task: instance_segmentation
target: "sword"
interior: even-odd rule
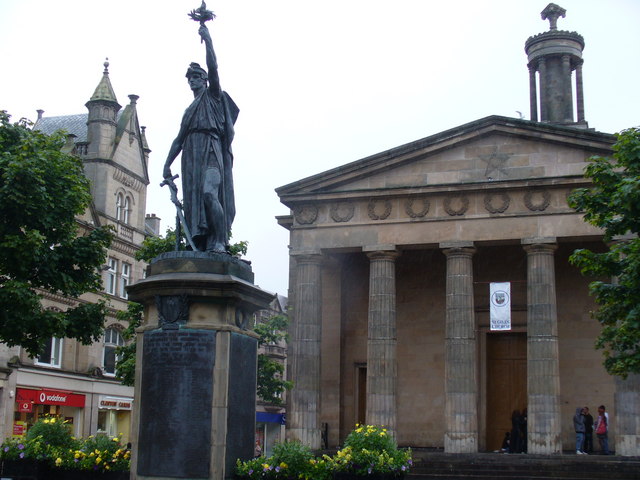
[[[181,203],[178,198],[177,194],[178,190],[174,180],[180,176],[177,174],[173,176],[165,178],[160,184],[161,188],[165,185],[169,186],[172,201],[175,205],[177,210],[177,215],[182,226],[184,231],[185,237],[189,245],[193,251],[198,251],[195,245],[191,236],[190,231],[183,213],[183,207]],[[179,236],[179,232],[175,234]]]

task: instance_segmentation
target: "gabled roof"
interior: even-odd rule
[[[276,191],[284,204],[289,200],[294,200],[296,196],[327,192],[337,187],[414,161],[418,158],[428,156],[472,142],[484,136],[495,133],[533,139],[549,143],[554,143],[586,149],[602,155],[610,154],[610,146],[615,140],[614,135],[588,130],[499,116],[489,116],[436,134],[404,145],[399,146],[277,188]]]

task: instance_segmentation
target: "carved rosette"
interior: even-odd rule
[[[368,204],[368,215],[370,219],[375,220],[382,220],[387,219],[391,212],[392,205],[389,200],[380,201],[382,200],[371,199]],[[376,210],[377,205],[383,202],[384,208],[381,213],[377,213]]]
[[[330,209],[330,215],[333,220],[338,223],[347,222],[353,218],[355,210],[355,206],[349,202],[339,202],[332,205]]]
[[[550,202],[550,192],[546,189],[541,189],[537,190],[529,190],[525,193],[524,198],[524,202],[526,207],[531,211],[543,211],[549,206]]]
[[[502,213],[507,210],[510,204],[510,198],[508,194],[503,192],[504,193],[489,193],[484,196],[484,206],[488,212],[494,214],[498,213]]]
[[[459,194],[455,194],[449,196],[445,198],[444,203],[444,208],[447,213],[451,216],[461,216],[465,214],[468,209],[469,204],[469,200],[467,196]]]
[[[295,219],[299,224],[303,225],[307,225],[312,224],[317,220],[318,214],[318,210],[317,206],[313,205],[302,205],[293,209]]]
[[[408,198],[405,203],[405,210],[407,214],[410,218],[421,218],[427,215],[430,207],[430,201],[426,198],[422,199],[422,207],[419,211],[414,210],[414,198]]]

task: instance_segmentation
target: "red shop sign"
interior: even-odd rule
[[[48,390],[43,389],[37,390],[24,389],[18,388],[15,401],[21,405],[28,401],[36,404],[51,405],[58,405],[76,407],[85,407],[85,395],[66,392],[62,391]]]

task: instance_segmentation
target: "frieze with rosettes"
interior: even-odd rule
[[[352,202],[348,202],[337,202],[331,205],[330,210],[330,215],[333,220],[338,223],[346,222],[350,221],[353,217],[355,212],[355,206]]]
[[[318,214],[318,207],[315,205],[308,204],[299,206],[293,208],[293,212],[295,219],[299,224],[304,225],[308,225],[312,224],[317,220]]]
[[[390,200],[386,199],[385,200],[371,199],[368,204],[367,210],[369,218],[373,220],[383,220],[389,217],[392,209],[392,205]],[[379,208],[379,204],[383,204],[383,208]]]

